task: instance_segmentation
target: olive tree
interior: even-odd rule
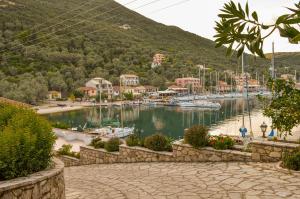
[[[278,17],[274,24],[266,24],[261,21],[256,11],[251,12],[247,2],[243,9],[242,4],[231,1],[225,4],[219,15],[220,21],[216,23],[215,29],[217,33],[214,37],[215,37],[216,47],[227,46],[227,55],[233,54],[233,49],[237,50],[237,56],[239,56],[244,52],[246,48],[253,54],[257,55],[261,57],[265,57],[263,50],[263,45],[266,38],[267,38],[277,30],[280,32],[281,37],[284,37],[288,39],[290,43],[294,44],[298,44],[300,41],[300,1],[295,4],[295,8],[287,8],[291,12]]]

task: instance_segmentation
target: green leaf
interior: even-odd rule
[[[254,11],[252,14],[253,19],[258,22],[258,16],[256,12]]]
[[[282,23],[284,23],[284,22],[289,15],[283,15],[279,17],[276,21],[276,25],[278,25]]]
[[[300,34],[299,34],[293,38],[292,41],[297,44],[300,42]]]
[[[239,49],[237,53],[237,57],[240,57],[244,51],[245,45],[242,45]]]
[[[246,13],[246,14],[249,18],[249,5],[247,1],[246,5],[246,9],[245,7]]]

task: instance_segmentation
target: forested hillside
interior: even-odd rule
[[[163,88],[166,81],[172,81],[177,77],[184,75],[197,75],[197,64],[205,64],[212,69],[222,71],[229,69],[234,71],[238,70],[238,61],[235,56],[229,58],[225,56],[225,48],[216,50],[214,42],[182,30],[176,27],[167,26],[157,23],[123,7],[112,0],[93,0],[87,1],[73,0],[0,0],[0,96],[32,103],[44,98],[48,90],[61,90],[66,96],[78,87],[83,85],[88,78],[98,76],[107,78],[117,86],[119,75],[123,73],[135,73],[140,76],[142,84],[149,84]],[[258,72],[267,72],[270,61],[266,59],[255,58],[247,55],[246,61],[249,66],[248,71],[253,73]],[[155,69],[151,69],[152,58],[155,53],[163,53],[168,57],[161,66]],[[294,67],[294,62],[286,61],[281,65]],[[120,28],[123,24],[128,24],[131,29],[125,30]],[[73,10],[84,3],[80,9]]]

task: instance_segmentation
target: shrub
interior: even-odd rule
[[[235,142],[234,141],[231,137],[225,136],[211,136],[209,139],[209,145],[218,150],[224,150],[229,149],[233,147]]]
[[[102,148],[104,148],[105,142],[101,140],[103,139],[97,137],[93,139],[89,145],[92,146],[97,149]]]
[[[140,140],[137,135],[133,134],[131,135],[126,138],[126,142],[127,146],[139,146],[140,144]]]
[[[53,128],[64,129],[68,129],[72,127],[68,124],[63,122],[52,122],[52,126]]]
[[[165,151],[167,149],[168,141],[165,136],[164,136],[160,134],[156,134],[149,136],[145,138],[144,144],[146,148],[156,151]]]
[[[121,143],[119,138],[111,138],[110,140],[105,143],[104,147],[108,152],[112,152],[119,151],[119,146]]]
[[[58,150],[58,154],[60,155],[64,155],[74,157],[79,159],[80,157],[80,153],[78,153],[71,151],[72,147],[72,145],[62,145],[62,147]]]
[[[48,121],[41,117],[31,110],[24,108],[0,103],[0,180],[6,180],[24,176],[46,169],[49,165],[51,161],[53,145],[55,141],[55,137],[52,131],[51,125]]]
[[[208,142],[208,130],[205,126],[199,125],[198,126],[194,126],[188,129],[184,134],[184,141],[192,146],[196,148],[207,146]]]
[[[300,147],[291,152],[288,152],[284,153],[283,158],[283,166],[286,168],[297,171],[300,171]]]

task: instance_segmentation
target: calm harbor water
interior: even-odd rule
[[[203,110],[195,108],[165,107],[153,107],[139,106],[123,108],[107,107],[101,109],[100,111],[99,107],[90,108],[74,111],[45,115],[49,120],[59,122],[65,122],[70,124],[74,127],[82,126],[86,123],[93,126],[100,126],[101,120],[109,119],[122,120],[124,127],[130,127],[135,126],[135,128],[140,130],[143,137],[150,135],[157,132],[167,135],[175,139],[182,138],[184,130],[185,129],[197,124],[207,125],[210,129],[210,133],[214,135],[222,134],[233,135],[239,135],[239,129],[242,125],[243,121],[242,112],[243,114],[243,102],[244,104],[244,120],[245,126],[250,132],[250,123],[247,105],[247,102],[242,99],[235,99],[233,100],[221,100],[217,101],[223,106],[220,110]],[[259,138],[262,134],[260,128],[261,122],[266,122],[268,126],[267,134],[270,132],[271,120],[263,116],[260,103],[255,99],[251,99],[249,102],[249,108],[251,115],[251,121],[254,137]],[[59,149],[64,144],[72,144],[73,148],[73,151],[79,151],[80,146],[86,145],[80,141],[74,141],[68,142],[62,138],[58,138],[56,142],[55,149]],[[293,135],[286,138],[289,140],[296,141],[300,139],[300,126],[293,128]]]
[[[218,126],[223,125],[235,118],[241,116],[243,112],[243,102],[244,104],[244,111],[247,115],[245,120],[249,120],[248,115],[248,110],[254,113],[258,112],[261,107],[259,103],[256,99],[251,99],[249,102],[249,109],[248,109],[247,102],[242,99],[231,99],[229,100],[217,100],[223,107],[219,110],[206,110],[195,108],[167,107],[158,107],[136,106],[123,108],[117,107],[102,107],[101,109],[98,107],[84,109],[75,111],[60,113],[50,114],[46,116],[50,121],[63,122],[67,123],[74,127],[83,126],[87,124],[88,127],[93,127],[97,126],[100,127],[101,123],[100,121],[110,119],[118,120],[125,127],[130,127],[135,126],[135,128],[141,131],[141,136],[147,136],[156,133],[161,133],[177,139],[183,136],[184,129],[185,129],[197,124],[202,124],[207,126],[212,130],[216,129]],[[237,132],[223,132],[221,133],[234,134],[238,134],[238,130]],[[242,125],[242,119],[241,122],[237,125]]]

